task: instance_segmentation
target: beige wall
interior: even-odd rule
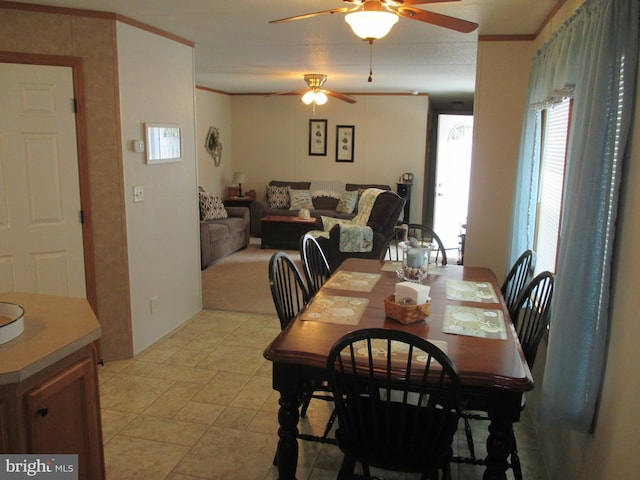
[[[84,87],[86,105],[88,160],[97,296],[97,314],[103,330],[101,342],[102,354],[105,359],[125,358],[132,355],[131,318],[128,271],[127,243],[123,191],[123,179],[118,90],[115,22],[107,19],[17,10],[0,7],[0,50],[9,52],[80,57],[83,61]]]
[[[206,89],[198,88],[196,92],[197,155],[198,159],[198,184],[207,191],[220,194],[224,198],[226,194],[226,187],[232,183],[234,173],[233,166],[233,146],[231,140],[231,96],[215,92]],[[206,150],[205,145],[206,136],[210,127],[216,127],[220,134],[220,138],[223,148],[220,165],[216,167],[213,159]]]
[[[124,166],[124,202],[126,213],[134,354],[139,353],[201,310],[198,209],[197,198],[195,132],[195,97],[193,51],[191,47],[119,22],[117,28],[120,101],[122,125],[121,143]],[[181,130],[182,161],[150,165],[145,162],[145,153],[135,153],[131,147],[132,140],[144,138],[144,126],[145,122],[178,125]],[[144,190],[144,202],[133,202],[133,186],[142,186]],[[171,67],[167,69],[167,58]]]
[[[517,160],[519,152],[523,108],[525,101],[533,49],[530,41],[480,41],[478,47],[475,100],[474,105],[474,134],[465,256],[465,264],[491,267],[501,282],[507,269],[508,244]]]
[[[297,96],[280,96],[270,97],[237,95],[231,97],[233,160],[233,170],[247,173],[247,188],[256,190],[258,195],[264,195],[266,184],[271,180],[337,180],[356,183],[378,183],[389,184],[395,189],[398,178],[403,172],[414,172],[415,178],[412,193],[411,220],[421,224],[424,164],[426,155],[426,135],[429,107],[428,96],[358,95],[356,104],[349,104],[330,97],[328,104],[318,107],[314,118],[311,106],[302,105]],[[353,163],[335,162],[336,125],[355,125],[355,151]],[[327,136],[327,156],[308,156],[309,119],[328,119]]]

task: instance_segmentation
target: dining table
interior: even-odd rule
[[[388,317],[385,308],[385,298],[394,295],[396,284],[402,280],[396,271],[398,265],[394,262],[368,259],[347,258],[293,320],[265,349],[264,357],[272,362],[272,385],[279,393],[277,464],[279,480],[295,479],[297,466],[299,407],[304,382],[310,379],[320,381],[327,380],[326,362],[331,348],[343,336],[358,329],[377,328],[403,330],[435,343],[447,354],[457,368],[463,391],[463,400],[489,415],[486,456],[483,480],[505,479],[512,444],[513,426],[520,418],[522,395],[533,388],[533,380],[494,273],[489,268],[458,265],[430,266],[420,284],[430,286],[429,314],[425,319],[406,324]]]

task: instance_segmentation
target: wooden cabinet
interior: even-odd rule
[[[8,424],[7,423],[7,410],[6,406],[4,402],[0,400],[0,452],[9,452]]]
[[[404,206],[404,210],[403,223],[410,224],[410,209],[411,191],[412,183],[397,183],[397,191],[398,195],[406,201]]]
[[[56,315],[55,311],[56,301],[52,303],[53,310],[46,311],[46,306],[33,304],[33,309],[28,304],[28,299],[23,298],[21,304],[25,309],[25,338],[19,338],[0,347],[0,359],[22,347],[26,348],[32,337],[34,343],[47,332],[46,325],[40,324],[40,306],[53,320],[60,319],[59,323],[51,325],[57,332],[50,332],[49,344],[70,342],[66,347],[54,348],[50,355],[34,355],[20,370],[8,369],[0,372],[0,453],[57,454],[78,454],[78,478],[89,480],[104,480],[105,474],[100,406],[97,373],[97,341],[94,333],[88,333],[86,324],[78,323],[77,334],[73,334],[73,316],[83,313],[83,308],[72,308],[65,311],[71,319],[61,311]],[[36,332],[30,332],[29,328],[42,328]],[[99,334],[99,325],[93,316]],[[66,301],[58,301],[59,305],[64,305]],[[80,299],[69,299],[73,303]]]

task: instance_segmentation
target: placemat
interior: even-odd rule
[[[342,290],[364,292],[371,292],[374,287],[381,277],[381,274],[346,271],[339,270],[336,274],[331,277],[327,284],[329,288]]]
[[[484,338],[488,338],[506,340],[507,337],[502,310],[477,308],[471,307],[447,305],[445,311],[442,331],[446,333],[470,336]]]
[[[446,298],[452,300],[467,301],[489,303],[498,303],[498,298],[493,287],[490,283],[482,282],[465,281],[455,280],[447,280],[446,285]]]
[[[313,300],[300,318],[306,321],[315,321],[317,322],[350,325],[357,325],[369,301],[365,298],[348,297],[325,295],[321,295]]]

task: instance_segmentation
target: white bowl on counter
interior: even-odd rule
[[[3,344],[14,339],[24,332],[24,310],[20,305],[4,302],[0,302],[0,344]]]

